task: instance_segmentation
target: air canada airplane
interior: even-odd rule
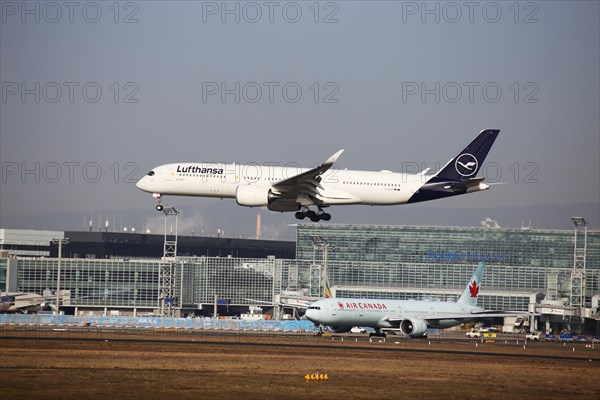
[[[436,328],[443,329],[455,326],[465,322],[494,317],[529,315],[523,312],[516,313],[497,311],[487,311],[476,305],[485,265],[481,262],[457,302],[406,300],[364,299],[348,298],[325,298],[310,304],[305,313],[306,318],[315,323],[328,327],[335,332],[348,332],[353,326],[372,327],[381,334],[385,331],[399,332],[405,336],[414,337],[425,337],[428,328]]]
[[[301,220],[307,217],[314,222],[331,219],[331,215],[322,209],[335,205],[395,205],[425,201],[489,189],[490,185],[483,183],[484,177],[476,177],[500,130],[490,129],[482,131],[460,152],[435,174],[428,175],[429,168],[417,174],[395,173],[385,170],[379,172],[373,171],[340,170],[331,168],[343,151],[338,151],[317,167],[310,169],[298,168],[294,166],[285,167],[214,163],[177,163],[158,166],[137,182],[136,187],[152,194],[158,201],[157,210],[163,211],[162,195],[235,198],[238,205],[249,207],[267,207],[270,211],[295,212],[296,218]]]

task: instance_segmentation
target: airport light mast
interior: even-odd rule
[[[179,211],[172,207],[164,207],[162,210],[165,216],[164,235],[164,242],[163,257],[159,263],[158,286],[158,314],[162,317],[175,317],[176,286],[175,278],[175,265],[177,261],[178,220]],[[168,223],[170,215],[175,217],[174,231],[169,234],[168,227]]]
[[[585,281],[586,267],[587,245],[587,230],[588,222],[582,217],[571,217],[575,227],[574,234],[574,262],[571,277],[570,305],[573,309],[574,314],[571,320],[571,331],[581,331],[581,326],[583,323],[583,310],[585,306]],[[578,238],[578,231],[583,230],[583,238]]]
[[[61,272],[62,250],[62,245],[69,242],[69,238],[55,238],[50,242],[53,244],[58,244],[58,249],[57,272],[57,277],[56,300],[56,314],[59,315],[60,313],[60,296]]]
[[[335,244],[331,244],[329,243],[319,235],[309,236],[313,242],[313,263],[311,266],[311,288],[310,292],[311,296],[316,295],[320,297],[327,297],[327,291],[330,290],[328,280],[328,254],[330,249],[335,250]],[[315,262],[315,255],[317,247],[322,250],[322,264],[318,266]]]

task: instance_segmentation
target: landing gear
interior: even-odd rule
[[[307,206],[303,206],[301,210],[295,213],[296,219],[301,220],[305,218],[309,218],[313,222],[317,222],[321,220],[327,221],[331,220],[331,214],[325,212],[319,207],[317,212],[310,210]]]
[[[379,329],[374,332],[369,333],[369,337],[381,337],[385,338],[386,337],[386,333],[381,329]]]
[[[156,206],[156,210],[160,212],[161,211],[163,211],[164,207],[162,203],[161,195],[157,193],[154,193],[153,196],[157,201],[158,203]]]

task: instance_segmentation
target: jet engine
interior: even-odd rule
[[[425,320],[414,318],[410,318],[408,319],[404,319],[400,324],[400,330],[404,335],[412,337],[425,337],[427,330],[427,324]]]
[[[270,188],[262,186],[256,185],[239,185],[236,190],[236,201],[238,205],[250,207],[266,207],[270,203],[272,195]]]
[[[350,331],[352,327],[348,326],[338,327],[340,326],[330,326],[326,327],[332,332],[335,333],[341,333],[350,332]]]
[[[255,185],[239,185],[236,190],[236,200],[239,205],[249,207],[267,207],[269,210],[282,212],[297,211],[299,207],[294,199],[284,198],[279,194],[273,193],[272,189],[263,186]]]

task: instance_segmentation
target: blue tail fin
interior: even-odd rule
[[[446,164],[433,178],[433,182],[440,181],[461,181],[471,179],[476,176],[499,133],[499,129],[488,129],[482,131],[455,157]]]
[[[459,299],[458,302],[466,303],[473,306],[477,305],[477,298],[478,298],[483,275],[485,268],[485,263],[480,261],[479,265]]]

